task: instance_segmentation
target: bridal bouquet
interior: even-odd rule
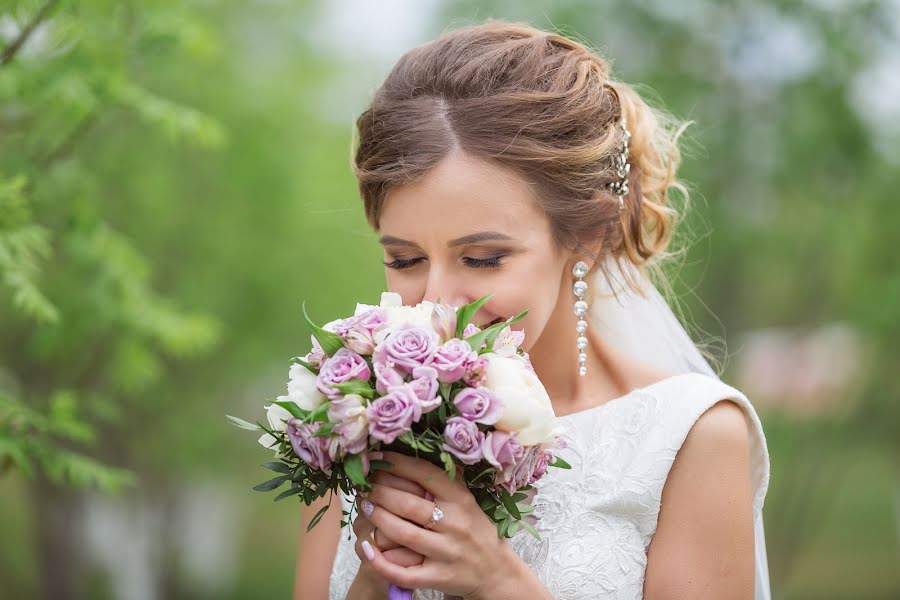
[[[303,316],[311,333],[312,349],[306,356],[292,358],[287,393],[267,405],[267,424],[253,423],[227,416],[237,427],[264,431],[258,442],[275,453],[275,460],[261,465],[279,474],[253,488],[262,492],[288,485],[274,500],[297,496],[307,505],[327,493],[371,490],[369,477],[374,470],[391,466],[386,461],[370,459],[370,452],[391,450],[424,458],[445,469],[449,478],[461,477],[498,529],[498,536],[512,537],[521,525],[537,538],[539,534],[522,517],[532,512],[525,492],[551,467],[569,468],[568,464],[551,451],[564,447],[548,395],[534,372],[527,354],[520,347],[525,333],[508,327],[526,316],[527,310],[512,318],[480,328],[469,321],[491,295],[459,308],[426,301],[414,306],[402,306],[399,294],[384,292],[379,306],[358,304],[354,315],[319,326],[312,323],[303,305]],[[314,527],[328,507],[326,505],[310,521],[307,531]],[[341,522],[342,526],[349,524],[352,509]]]

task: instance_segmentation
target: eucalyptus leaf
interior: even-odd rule
[[[566,469],[571,469],[571,465],[565,461],[565,460],[558,456],[554,455],[554,461],[547,464],[549,466]]]
[[[282,475],[259,484],[253,487],[254,490],[259,491],[269,491],[275,489],[280,486],[286,481],[290,479],[290,475]]]
[[[291,466],[281,462],[276,462],[267,462],[261,465],[262,467],[281,473],[292,473],[292,469]]]
[[[330,503],[320,508],[310,521],[306,529],[308,533],[319,521],[325,513],[330,506]]]
[[[261,427],[258,425],[230,415],[226,415],[226,418],[234,425],[240,428],[252,431],[256,431],[261,430]]]
[[[512,516],[517,519],[521,519],[521,515],[516,504],[512,499],[508,492],[504,489],[500,489],[500,498],[503,505]]]
[[[273,501],[279,501],[284,499],[295,495],[302,494],[304,490],[300,487],[295,487],[290,489],[289,489],[282,492],[275,497]]]

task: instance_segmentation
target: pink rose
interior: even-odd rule
[[[376,333],[387,326],[385,310],[377,307],[343,320],[338,330],[339,335],[343,338],[344,345],[350,349],[360,354],[369,355],[373,353],[375,345],[374,337]]]
[[[515,438],[515,434],[497,430],[487,432],[483,445],[483,453],[486,460],[499,471],[494,481],[504,481],[511,473],[512,468],[524,455],[525,449]]]
[[[485,437],[484,433],[480,431],[475,423],[461,417],[450,417],[447,421],[444,432],[444,441],[442,448],[456,457],[465,464],[475,464],[483,458],[482,445]]]
[[[317,437],[313,434],[322,426],[322,422],[304,423],[300,419],[292,418],[287,425],[287,432],[293,449],[296,455],[311,467],[322,471],[331,476],[332,459],[329,455],[329,449],[330,441],[328,437]]]
[[[389,366],[385,363],[380,363],[374,360],[373,365],[376,377],[376,391],[380,394],[386,394],[392,386],[398,386],[404,384],[404,374],[400,371],[393,367]]]
[[[421,327],[412,323],[402,323],[394,328],[387,337],[376,346],[373,356],[373,362],[381,363],[405,373],[411,373],[415,367],[429,365],[440,342],[438,335],[432,330]]]
[[[422,413],[418,399],[411,387],[403,386],[398,386],[391,389],[387,394],[372,401],[367,408],[366,414],[369,426],[369,433],[372,437],[388,444],[404,433],[411,430],[412,423],[418,421]]]
[[[484,385],[486,381],[487,365],[487,359],[483,356],[479,356],[476,360],[468,364],[465,372],[463,376],[463,380],[469,387],[479,387]]]
[[[428,413],[440,406],[442,399],[438,394],[439,387],[438,374],[437,370],[430,366],[414,367],[412,374],[412,379],[404,385],[410,387],[416,395],[423,413]]]
[[[468,343],[458,338],[454,338],[441,345],[433,355],[430,365],[437,369],[439,380],[443,383],[452,383],[462,378],[468,365],[478,358],[478,354],[472,349]]]
[[[366,416],[366,402],[364,398],[356,394],[348,394],[332,401],[329,405],[327,413],[329,421],[333,424],[332,431],[337,435],[343,450],[353,454],[359,454],[365,450],[368,440],[368,422]]]
[[[371,375],[371,371],[365,359],[355,352],[346,348],[339,348],[334,355],[324,361],[316,378],[316,385],[320,392],[330,399],[336,399],[344,394],[332,386],[339,383],[345,383],[352,380],[368,381]]]
[[[496,423],[501,417],[503,413],[501,400],[488,388],[482,386],[477,388],[465,388],[456,393],[453,399],[453,403],[461,415],[468,420],[488,425]]]

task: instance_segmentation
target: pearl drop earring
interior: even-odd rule
[[[585,349],[588,345],[588,340],[585,335],[588,324],[584,317],[587,313],[588,308],[588,304],[583,298],[588,286],[582,279],[588,272],[588,265],[583,261],[577,261],[573,267],[572,272],[577,279],[573,285],[573,293],[579,299],[574,302],[574,313],[579,319],[576,324],[576,329],[579,335],[576,342],[579,352],[578,356],[579,366],[578,374],[583,377],[586,373],[586,361],[587,357]]]

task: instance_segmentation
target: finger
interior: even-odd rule
[[[414,481],[430,492],[437,498],[443,498],[450,499],[456,496],[459,490],[449,478],[444,470],[426,460],[407,456],[396,452],[383,451],[383,460],[390,462],[391,466],[386,469],[390,473]]]
[[[367,500],[386,509],[395,515],[423,527],[430,522],[434,504],[422,497],[416,496],[407,492],[379,484],[374,484]]]
[[[397,548],[402,548],[403,546],[388,536],[381,530],[375,529],[374,538],[376,544],[380,548],[385,551]]]
[[[372,503],[371,511],[368,517],[370,521],[392,539],[404,546],[427,557],[448,560],[452,558],[445,548],[443,536],[436,532],[424,528],[396,515],[384,508]]]
[[[372,555],[371,559],[365,557],[378,574],[398,586],[409,589],[428,588],[439,588],[443,582],[439,580],[434,566],[424,562],[420,564],[406,567],[395,564],[387,558],[379,549],[369,545]]]
[[[372,483],[376,483],[391,486],[408,492],[421,497],[428,493],[423,487],[416,482],[385,471],[379,471],[376,476],[372,478]]]
[[[409,567],[418,565],[423,563],[425,557],[409,549],[402,546],[396,549],[382,550],[384,556],[393,563],[402,567]]]

